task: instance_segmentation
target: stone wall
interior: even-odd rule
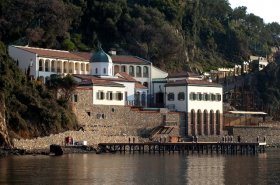
[[[129,142],[129,137],[132,143],[133,137],[135,140],[135,142],[140,142],[147,141],[137,136],[102,136],[93,131],[68,131],[66,132],[52,135],[44,137],[40,137],[32,139],[15,139],[13,140],[14,146],[15,148],[28,150],[45,149],[49,149],[50,144],[64,145],[65,143],[65,137],[71,136],[73,138],[74,142],[87,141],[87,144],[91,146],[95,146],[99,143],[105,143],[109,142],[110,143]]]
[[[262,142],[264,141],[264,136],[268,145],[279,145],[280,143],[280,128],[278,127],[264,127],[266,126],[258,127],[245,127],[239,126],[241,127],[233,127],[229,128],[229,134],[234,136],[235,141],[236,141],[238,136],[241,136],[241,142],[256,142],[257,140],[258,135],[259,137],[259,141]]]
[[[152,129],[159,126],[163,126],[165,124],[171,124],[176,127],[172,131],[169,135],[180,135],[180,126],[184,126],[185,118],[184,113],[175,113],[171,112],[163,113],[159,111],[142,111],[138,109],[132,109],[131,107],[119,106],[107,106],[97,105],[87,106],[75,105],[75,110],[79,123],[83,126],[84,130],[97,132],[101,135],[115,136],[136,135],[140,136],[147,137]]]

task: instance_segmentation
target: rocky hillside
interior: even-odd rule
[[[2,94],[0,94],[0,146],[5,146],[9,147],[11,146],[10,139],[8,133],[7,125],[6,124],[5,109],[6,109],[5,107],[4,98]]]

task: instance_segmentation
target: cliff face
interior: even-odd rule
[[[9,137],[6,123],[5,114],[5,104],[4,99],[1,95],[0,97],[0,147],[3,146],[7,147],[11,147],[11,145]]]

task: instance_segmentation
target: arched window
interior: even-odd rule
[[[136,76],[134,74],[134,67],[133,66],[129,66],[129,75],[134,76],[132,77]]]
[[[59,73],[63,72],[61,71],[62,67],[62,61],[57,61],[57,72]]]
[[[81,63],[81,71],[85,71],[85,64],[83,63]]]
[[[64,61],[63,65],[64,70],[63,71],[65,74],[67,71],[67,64],[69,63],[65,62]]]
[[[195,118],[196,116],[195,111],[193,108],[191,111],[191,126],[192,134],[195,134]]]
[[[142,77],[142,71],[140,66],[137,66],[136,69],[136,77]]]
[[[198,135],[202,135],[202,114],[200,108],[197,112],[197,119],[198,131]]]
[[[212,109],[210,112],[210,134],[212,135],[216,134],[214,132],[215,123],[214,122],[214,112]]]
[[[39,61],[39,71],[43,71],[43,60],[41,58]]]
[[[95,69],[95,74],[98,74],[98,68]]]
[[[115,65],[114,68],[114,74],[118,73],[119,71],[120,73],[120,67],[117,65]]]
[[[149,77],[149,70],[147,66],[144,66],[143,69],[143,77]]]
[[[106,68],[103,69],[103,74],[106,74]]]
[[[208,135],[208,111],[206,110],[204,110],[203,115],[203,126],[204,130],[203,128],[204,132],[204,135]]]
[[[49,70],[49,60],[46,60],[45,63],[45,71],[48,72]]]
[[[79,63],[75,63],[75,70],[76,72],[74,73],[79,73],[80,69],[79,66],[81,65]]]
[[[219,135],[220,133],[220,112],[218,109],[216,112],[216,134]]]
[[[55,72],[55,66],[56,68],[55,64],[55,61],[53,59],[51,62],[51,72]]]
[[[128,72],[126,70],[126,66],[121,66],[121,72]]]
[[[89,72],[89,64],[86,64],[86,71]]]
[[[129,66],[129,75],[134,76],[132,77],[136,76],[134,74],[134,66]]]

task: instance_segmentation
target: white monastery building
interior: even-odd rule
[[[222,131],[223,113],[223,104],[222,97],[223,89],[221,85],[213,83],[209,81],[204,80],[199,77],[192,77],[187,74],[185,76],[181,75],[169,76],[167,84],[165,86],[166,97],[165,101],[166,107],[187,113],[187,131],[188,135],[220,135]]]
[[[98,51],[93,53],[79,52],[73,52],[57,50],[37,48],[25,46],[17,46],[11,45],[8,49],[10,56],[17,62],[19,67],[24,71],[33,79],[40,79],[45,83],[53,74],[62,75],[71,74],[79,84],[73,98],[73,103],[84,100],[78,96],[90,96],[90,102],[85,102],[94,105],[109,105],[151,107],[165,107],[172,111],[176,111],[185,112],[187,116],[186,125],[186,132],[188,136],[201,135],[220,135],[222,131],[223,104],[222,97],[223,90],[222,86],[205,80],[201,77],[188,73],[178,73],[174,75],[170,75],[158,68],[154,67],[150,61],[134,56],[128,56],[116,55],[116,52],[105,53],[100,46]]]

